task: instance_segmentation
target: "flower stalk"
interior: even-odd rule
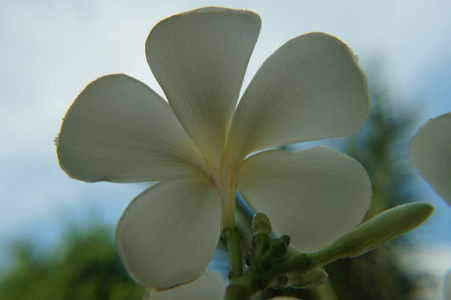
[[[236,277],[242,276],[243,272],[243,268],[241,252],[241,238],[239,233],[238,228],[234,227],[235,228],[226,227],[223,231],[222,238],[227,248],[229,255],[230,266],[231,270],[229,274],[229,281]]]

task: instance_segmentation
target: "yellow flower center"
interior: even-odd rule
[[[207,175],[217,188],[221,203],[222,213],[222,227],[235,227],[235,197],[237,185],[235,175],[236,166],[237,164],[233,162],[224,155],[223,154],[222,159],[216,158],[207,162]]]

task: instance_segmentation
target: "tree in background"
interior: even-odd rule
[[[85,232],[76,230],[72,228],[67,230],[64,240],[51,255],[45,256],[36,252],[31,244],[20,243],[13,246],[14,265],[0,280],[0,300],[10,300],[24,299],[31,300],[90,300],[109,299],[113,300],[134,299],[141,299],[144,294],[144,290],[130,279],[122,266],[114,247],[111,230],[105,227],[96,226]]]

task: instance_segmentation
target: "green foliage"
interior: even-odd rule
[[[87,232],[80,232],[73,229],[67,230],[63,243],[50,255],[44,256],[37,253],[32,245],[25,243],[20,243],[13,246],[14,265],[0,280],[0,299],[7,300],[25,299],[30,300],[72,300],[109,299],[113,300],[132,299],[141,299],[145,291],[131,280],[127,275],[115,251],[111,236],[111,231],[102,227],[96,227]]]

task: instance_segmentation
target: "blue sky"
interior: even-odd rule
[[[162,93],[148,67],[144,53],[144,42],[151,28],[160,20],[170,15],[203,6],[211,5],[250,9],[262,16],[262,30],[247,72],[244,87],[248,83],[262,62],[281,45],[295,36],[313,31],[322,31],[337,36],[349,45],[359,57],[364,69],[377,59],[386,81],[398,97],[400,104],[417,106],[420,111],[418,126],[429,118],[451,110],[451,21],[449,17],[451,2],[446,0],[352,1],[150,1],[139,0],[121,1],[48,1],[10,1],[0,0],[0,142],[0,253],[8,240],[26,238],[50,245],[60,236],[62,225],[93,220],[114,224],[131,199],[145,188],[141,185],[112,184],[104,183],[89,184],[69,179],[59,168],[52,139],[59,133],[62,117],[79,92],[92,80],[105,74],[126,73],[146,83],[160,94]],[[418,192],[437,207],[434,219],[417,233],[419,241],[436,243],[436,261],[441,262],[441,268],[451,267],[451,250],[440,251],[442,244],[451,244],[451,209],[440,200],[425,183],[419,180]],[[5,256],[0,254],[0,266],[5,263]]]

